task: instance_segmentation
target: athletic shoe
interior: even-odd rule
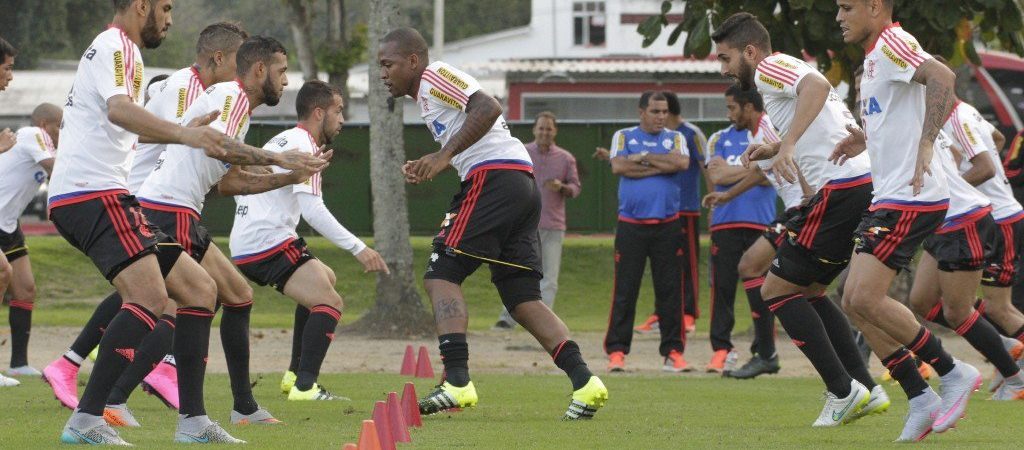
[[[14,378],[8,377],[0,374],[0,387],[12,387],[20,385],[20,381]]]
[[[941,377],[942,384],[941,389],[942,407],[933,425],[933,431],[941,433],[955,426],[957,421],[964,416],[970,395],[982,384],[982,378],[979,371],[974,367],[962,361],[956,360],[954,368],[951,372]]]
[[[111,405],[109,404],[104,407],[103,417],[108,425],[115,427],[141,427],[141,424],[134,418],[133,414],[125,404],[121,404]]]
[[[1024,374],[1020,373],[1007,379],[1002,383],[1000,387],[991,398],[993,400],[1003,401],[1024,400]]]
[[[124,441],[115,430],[106,423],[103,418],[82,413],[76,411],[69,419],[62,432],[61,437],[61,442],[67,444],[107,445],[128,446],[132,446],[128,442]]]
[[[495,331],[507,331],[515,329],[515,325],[504,320],[499,320],[490,328]]]
[[[624,363],[625,356],[624,352],[616,351],[609,354],[609,362],[607,367],[610,372],[625,372],[625,361]]]
[[[587,420],[592,419],[597,410],[604,406],[608,399],[608,390],[600,379],[596,376],[591,376],[587,384],[583,387],[573,392],[572,399],[562,420]]]
[[[349,398],[332,394],[317,383],[314,383],[310,389],[304,391],[293,385],[287,397],[288,401],[331,401],[335,400],[350,401]]]
[[[883,372],[882,373],[879,377],[880,380],[884,382],[889,382],[893,384],[899,384],[897,383],[899,382],[892,378],[891,374],[888,370],[883,368]]]
[[[289,394],[297,379],[297,375],[293,371],[289,370],[284,373],[284,374],[280,383],[280,388],[283,394]]]
[[[156,397],[164,403],[168,408],[176,410],[179,408],[179,397],[176,367],[162,361],[144,378],[141,384],[143,391]]]
[[[910,400],[908,413],[906,417],[905,425],[899,437],[895,442],[915,442],[923,440],[926,436],[932,432],[934,421],[942,407],[942,399],[929,387],[925,393]]]
[[[1019,367],[1024,368],[1024,359],[1021,358],[1024,356],[1024,343],[1001,335],[1004,347],[1010,355],[1017,363]],[[1004,380],[1004,378],[998,370],[994,370],[989,386],[989,392],[995,393],[1001,386]]]
[[[891,402],[884,388],[880,385],[876,385],[870,392],[870,396],[867,404],[858,411],[856,411],[851,419],[853,421],[866,416],[884,413],[891,406]]]
[[[684,329],[687,334],[695,332],[695,316],[687,314],[684,317]]]
[[[279,424],[284,423],[275,418],[266,410],[262,408],[258,408],[253,414],[242,414],[234,410],[231,411],[230,418],[232,425],[246,425],[250,424],[269,425]]]
[[[426,415],[438,413],[446,410],[459,408],[474,407],[478,402],[478,397],[474,386],[471,380],[465,387],[456,387],[445,381],[441,384],[436,386],[435,390],[426,396],[419,400],[418,406],[421,414]]]
[[[11,377],[30,376],[40,376],[43,374],[33,367],[27,365],[22,366],[9,368],[5,371],[7,375]]]
[[[98,344],[97,346],[93,348],[87,356],[87,358],[94,362],[97,360],[98,356]]]
[[[64,406],[73,410],[77,408],[79,400],[77,394],[77,375],[79,367],[75,365],[63,357],[59,357],[44,368],[42,375],[43,380],[51,387],[56,398]]]
[[[247,442],[233,437],[229,434],[216,422],[211,421],[207,415],[186,418],[184,415],[179,415],[179,420],[176,432],[173,440],[178,443],[197,443],[202,444],[215,443],[244,444]]]
[[[729,353],[729,350],[721,349],[723,350],[717,350],[714,352],[710,362],[706,365],[706,371],[710,373],[722,373],[724,369],[725,363]]]
[[[779,372],[780,368],[779,360],[777,355],[771,358],[763,358],[759,355],[755,354],[748,362],[738,369],[732,371],[728,376],[733,378],[742,379],[751,379],[763,374],[775,374]]]
[[[662,370],[666,372],[675,372],[673,373],[687,372],[691,370],[682,353],[675,350],[671,350],[668,356],[665,357]],[[592,378],[596,380],[596,377]]]
[[[919,361],[919,364],[917,368],[920,375],[924,380],[930,380],[935,373],[935,372],[931,365]]]
[[[723,366],[722,375],[723,377],[727,377],[735,370],[738,363],[739,355],[735,350],[730,350],[727,355],[725,362]]]
[[[865,407],[868,403],[870,398],[870,392],[860,383],[853,379],[850,384],[851,390],[850,394],[844,398],[839,398],[833,393],[826,391],[824,395],[825,397],[825,404],[818,418],[812,425],[814,427],[832,427],[847,423],[854,419],[854,414]]]
[[[659,331],[658,316],[652,313],[641,325],[634,327],[634,331],[639,334],[646,334],[655,333]]]

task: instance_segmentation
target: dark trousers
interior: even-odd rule
[[[671,350],[684,351],[685,335],[682,325],[682,250],[680,246],[680,221],[675,221],[659,224],[636,224],[619,221],[617,227],[615,241],[615,275],[609,324],[604,344],[607,353],[619,351],[629,354],[632,339],[637,300],[647,260],[651,260],[651,270],[655,293],[655,312],[659,318],[659,328],[661,335],[660,354],[666,357]]]
[[[684,213],[681,217],[683,261],[682,265],[684,314],[693,316],[696,318],[700,316],[699,301],[699,276],[700,246],[699,213]]]
[[[763,231],[750,228],[730,228],[711,232],[711,250],[710,263],[711,297],[710,339],[713,350],[730,350],[734,347],[731,342],[731,335],[735,322],[734,307],[737,285],[739,278],[738,265],[743,254],[763,233]]]

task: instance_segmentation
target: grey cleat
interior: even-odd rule
[[[116,431],[106,423],[102,417],[75,411],[69,419],[62,432],[61,437],[61,443],[67,444],[102,445],[131,446],[131,444],[123,440]]]
[[[7,376],[13,377],[28,376],[41,376],[42,374],[40,371],[33,367],[28,365],[23,365],[25,366],[13,367],[10,368],[5,371]]]
[[[251,424],[264,425],[271,425],[284,423],[273,417],[270,412],[262,408],[258,408],[254,413],[248,414],[242,414],[234,410],[232,410],[230,417],[232,425],[247,425]]]
[[[179,420],[176,432],[173,440],[178,443],[197,444],[225,443],[232,444],[244,444],[247,442],[233,437],[229,434],[218,424],[210,420],[208,416],[185,417],[184,415],[179,415]]]
[[[133,414],[126,404],[117,404],[113,405],[109,404],[105,406],[103,416],[107,424],[113,427],[141,427],[141,424],[135,419]]]
[[[779,360],[777,356],[770,358],[765,358],[755,354],[748,362],[738,369],[731,371],[728,377],[740,379],[751,379],[763,374],[775,374],[779,372],[780,368]]]

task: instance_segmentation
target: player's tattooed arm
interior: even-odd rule
[[[913,81],[926,85],[925,118],[919,143],[915,172],[910,184],[913,188],[913,192],[915,196],[920,193],[922,187],[925,173],[931,174],[930,164],[933,153],[934,140],[943,126],[955,102],[954,86],[955,80],[955,74],[947,67],[934,59],[929,59],[919,66],[914,74]]]
[[[234,139],[226,138],[222,145],[227,152],[220,156],[207,154],[211,157],[235,165],[263,166],[273,165],[292,170],[303,170],[318,171],[323,169],[328,161],[316,155],[295,150],[291,150],[279,153],[273,152],[248,145],[243,142]]]
[[[465,109],[467,116],[461,128],[440,151],[428,154],[417,160],[407,162],[403,167],[403,173],[406,178],[407,182],[415,184],[432,179],[450,165],[450,160],[477,142],[487,133],[502,114],[502,108],[498,101],[491,96],[481,91],[476,91],[469,99]]]
[[[290,172],[269,174],[248,172],[244,170],[239,166],[233,166],[218,183],[218,191],[222,196],[248,195],[266,192],[285,186],[304,182],[310,178],[314,172],[298,170]]]

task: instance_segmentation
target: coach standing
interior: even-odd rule
[[[689,153],[683,136],[679,131],[664,129],[669,104],[663,93],[645,92],[639,100],[640,126],[617,131],[613,137],[610,158],[613,173],[620,176],[619,189],[619,215],[615,240],[615,277],[609,326],[605,340],[605,349],[609,356],[609,371],[624,371],[624,357],[630,351],[637,298],[647,259],[650,258],[655,292],[655,311],[659,318],[661,338],[660,353],[665,357],[663,370],[680,372],[688,368],[683,355],[685,336],[682,325],[682,259],[679,214],[680,191],[676,173],[689,167]]]
[[[533,129],[535,140],[525,145],[534,165],[534,178],[541,193],[541,213],[539,225],[539,231],[543,277],[540,283],[541,299],[551,309],[557,293],[562,249],[566,229],[565,210],[565,198],[576,198],[580,194],[581,188],[575,159],[571,153],[555,144],[557,129],[556,115],[546,111],[538,114]],[[504,307],[494,328],[499,329],[513,329],[516,322]]]

